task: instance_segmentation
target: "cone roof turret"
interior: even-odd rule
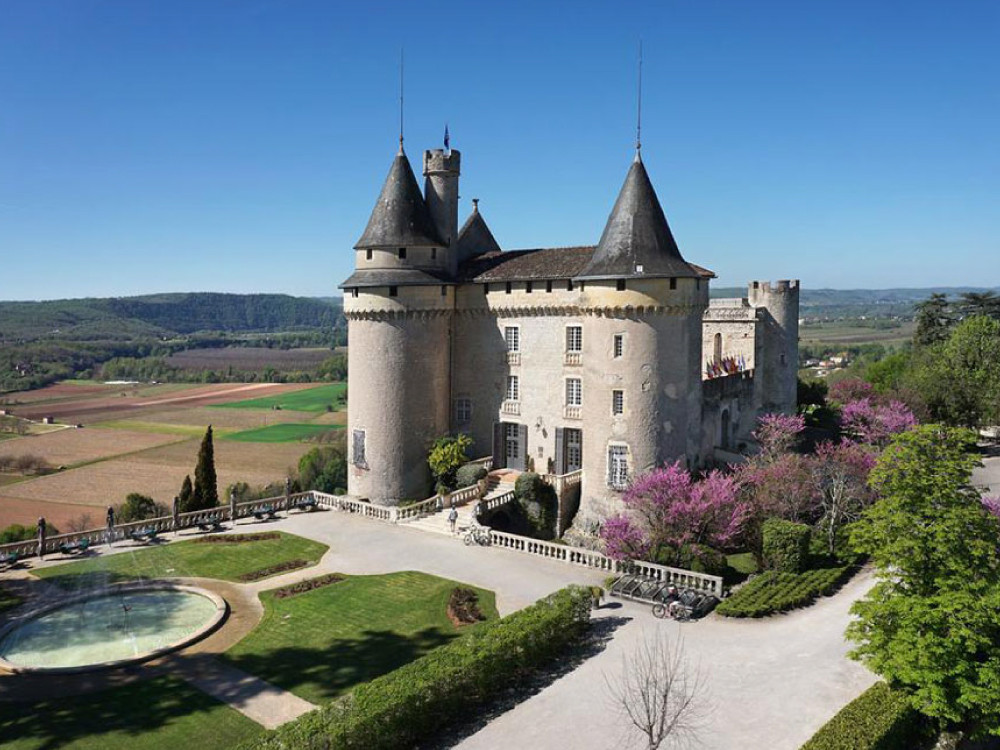
[[[401,147],[392,164],[379,197],[363,234],[354,247],[360,249],[387,247],[428,246],[443,246],[408,159]]]
[[[590,261],[577,278],[585,279],[664,277],[699,277],[698,273],[682,257],[643,163],[637,152],[608,220],[598,245]]]

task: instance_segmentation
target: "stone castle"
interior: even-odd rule
[[[596,246],[502,251],[474,201],[470,217],[458,228],[460,152],[449,148],[424,151],[422,193],[401,145],[355,252],[357,270],[341,284],[349,327],[348,493],[387,505],[429,495],[428,447],[444,434],[467,433],[473,440],[473,456],[492,455],[493,466],[578,478],[579,525],[590,526],[616,505],[630,478],[662,463],[683,460],[693,468],[731,459],[749,445],[757,416],[768,411],[792,412],[796,406],[799,288],[798,281],[750,282],[746,299],[708,299],[712,272],[683,259],[638,151]]]

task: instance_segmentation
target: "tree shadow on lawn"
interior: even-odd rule
[[[506,690],[504,694],[492,700],[467,716],[459,717],[438,736],[431,740],[415,746],[414,750],[446,750],[478,732],[491,722],[570,673],[586,661],[604,651],[618,628],[631,621],[632,617],[615,615],[593,619],[588,633],[582,642],[555,661],[546,669],[541,670],[519,684]]]
[[[351,688],[394,670],[430,652],[459,636],[459,632],[449,633],[433,626],[408,635],[403,635],[390,631],[363,631],[358,637],[338,639],[325,648],[282,647],[262,653],[227,653],[218,658],[234,667],[299,695],[313,702],[329,700],[342,694]]]
[[[44,750],[51,750],[88,737],[97,744],[97,738],[108,733],[122,733],[132,736],[155,732],[168,724],[195,716],[195,724],[211,719],[199,715],[225,709],[222,705],[176,677],[159,677],[100,692],[71,697],[62,697],[29,703],[13,702],[0,702],[0,724],[3,741],[35,741],[29,746]],[[109,742],[109,746],[125,744],[128,740]]]

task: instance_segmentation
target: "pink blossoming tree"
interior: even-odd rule
[[[902,402],[893,400],[883,404],[878,404],[868,397],[845,403],[842,409],[840,419],[843,431],[854,440],[882,447],[888,444],[894,435],[911,429],[917,425],[917,421],[912,411]]]
[[[863,510],[874,502],[877,494],[869,487],[868,478],[877,461],[877,452],[868,446],[845,440],[839,443],[825,442],[819,444],[815,453],[809,460],[814,486],[814,493],[821,515],[816,526],[826,537],[828,554],[833,555],[837,553],[837,531],[846,524],[858,520]]]

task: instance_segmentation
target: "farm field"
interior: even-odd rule
[[[309,387],[295,392],[272,396],[261,397],[219,404],[216,408],[235,409],[275,409],[308,412],[327,412],[329,407],[337,408],[341,398],[346,391],[346,383],[334,383],[326,385]]]
[[[55,432],[39,435],[20,437],[4,442],[0,450],[0,455],[17,457],[32,454],[42,456],[54,467],[64,466],[69,467],[83,463],[148,449],[177,440],[174,436],[119,430],[65,429]]]
[[[880,329],[837,323],[801,326],[799,331],[800,345],[856,345],[870,343],[879,343],[888,347],[901,345],[912,340],[915,324],[911,322],[905,322],[900,327],[884,329]]]
[[[335,429],[342,429],[342,425],[316,424],[303,424],[287,423],[227,434],[224,439],[233,441],[267,443],[280,443],[306,440],[331,431]]]
[[[16,523],[33,525],[41,515],[62,531],[81,524],[83,514],[99,525],[109,504],[121,503],[129,492],[139,492],[169,505],[186,475],[193,474],[199,444],[207,425],[213,425],[219,491],[221,496],[229,484],[245,482],[255,487],[281,481],[296,468],[300,457],[314,446],[302,441],[345,424],[346,412],[327,412],[327,403],[344,408],[338,398],[347,385],[279,384],[172,384],[129,386],[111,386],[78,381],[6,396],[18,416],[52,415],[62,422],[87,424],[83,430],[57,425],[47,434],[16,437],[0,442],[0,455],[35,455],[64,470],[41,476],[0,475],[0,528]],[[239,408],[214,408],[228,401],[237,401]]]
[[[329,348],[317,348],[279,349],[263,347],[228,347],[212,349],[194,349],[178,352],[166,358],[166,364],[192,371],[203,371],[207,370],[224,371],[231,367],[239,371],[261,371],[268,367],[283,371],[299,371],[312,370],[335,353]]]

